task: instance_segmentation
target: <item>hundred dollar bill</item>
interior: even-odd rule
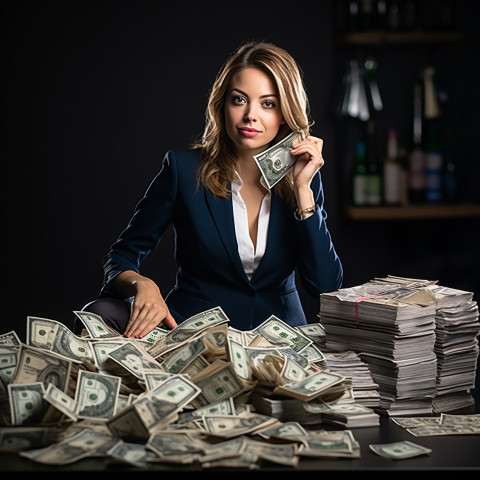
[[[207,356],[216,356],[218,355],[223,356],[225,352],[226,344],[228,337],[228,325],[226,322],[210,327],[202,332],[202,337],[204,338],[205,344],[209,353],[206,353]]]
[[[179,414],[179,418],[176,423],[179,424],[184,424],[196,419],[200,418],[203,416],[230,415],[235,415],[237,414],[234,402],[232,397],[228,397],[230,398],[224,400],[201,407],[191,411],[182,412]]]
[[[145,426],[151,431],[155,428],[161,425],[193,400],[196,396],[200,394],[200,389],[194,384],[182,375],[173,375],[137,401],[131,404],[138,408]]]
[[[73,313],[81,320],[89,334],[92,338],[99,339],[116,338],[121,337],[120,333],[114,330],[106,324],[101,316],[90,312],[80,311],[74,311]]]
[[[319,365],[326,365],[327,361],[325,356],[321,350],[319,349],[317,345],[313,344],[307,346],[301,351],[301,355],[307,359],[309,363],[315,363]]]
[[[299,456],[316,457],[354,457],[358,454],[354,438],[350,431],[322,431],[317,433],[313,432],[302,438],[302,444],[299,449]]]
[[[298,353],[302,351],[304,348],[313,343],[311,339],[306,336],[300,331],[289,325],[274,315],[271,315],[270,317],[252,331],[253,332],[262,336],[274,345],[279,346],[290,347]]]
[[[464,424],[465,425],[451,426],[432,425],[430,426],[422,426],[411,428],[407,428],[408,432],[417,437],[430,436],[453,435],[463,435],[480,434],[480,426]]]
[[[142,348],[130,342],[124,344],[108,353],[108,357],[114,360],[128,371],[139,379],[144,380],[144,369],[154,369],[163,370],[158,362],[152,357]]]
[[[165,371],[171,373],[180,373],[201,354],[207,349],[203,336],[192,340],[176,349],[169,357],[160,364]]]
[[[5,347],[18,347],[19,349],[21,341],[15,331],[10,331],[10,332],[3,334],[0,335],[0,346]]]
[[[139,377],[134,375],[122,365],[108,355],[113,351],[128,343],[127,341],[115,340],[110,341],[92,341],[91,346],[94,357],[94,361],[97,368],[98,372],[112,375],[120,377],[123,386],[128,386],[131,388],[137,388]]]
[[[78,418],[107,420],[114,415],[120,387],[120,378],[115,376],[103,374],[95,372],[80,370],[75,395],[76,410],[75,412]]]
[[[151,435],[146,446],[157,454],[162,459],[177,455],[200,454],[204,452],[204,446],[199,442],[192,439],[189,435],[180,433],[169,433],[164,431]]]
[[[386,444],[370,444],[369,446],[372,451],[383,457],[395,460],[398,459],[403,459],[410,458],[421,455],[430,454],[432,450],[423,446],[407,441],[402,441]]]
[[[15,372],[16,366],[17,365],[19,346],[2,346],[0,343],[0,386],[3,382],[4,387],[9,384]]]
[[[91,341],[91,350],[92,348],[94,362],[99,371],[108,370],[108,367],[111,362],[109,362],[110,358],[109,353],[127,343],[127,340],[121,341],[104,341],[106,342],[98,341]]]
[[[305,378],[307,375],[306,371],[293,360],[288,357],[284,357],[284,361],[282,370],[280,373],[282,379],[284,383],[288,383],[297,382]]]
[[[18,359],[17,367],[11,382],[15,384],[21,384],[37,382],[42,382],[46,389],[50,382],[66,393],[69,385],[70,375],[72,368],[72,360],[43,349],[21,344]]]
[[[86,360],[93,363],[93,355],[90,348],[89,342],[76,336],[63,324],[55,320],[29,316],[27,318],[27,339],[26,343],[35,347],[45,349],[80,362]]]
[[[306,336],[312,339],[316,343],[321,344],[325,338],[326,334],[325,329],[322,324],[318,322],[309,324],[296,326],[295,329],[299,330]]]
[[[145,386],[148,391],[155,389],[158,385],[162,383],[174,374],[161,371],[157,370],[159,369],[151,370],[145,369],[144,372],[145,382]]]
[[[263,438],[267,439],[272,438],[280,438],[298,440],[302,437],[308,435],[308,433],[299,422],[293,421],[287,421],[268,427],[257,432],[257,434]]]
[[[282,394],[291,397],[307,401],[311,400],[325,393],[332,388],[342,384],[346,378],[336,374],[320,371],[296,382],[278,386],[274,389],[274,393]]]
[[[473,427],[480,428],[480,414],[457,415],[441,413],[439,425],[442,427],[456,427],[460,428],[465,427]]]
[[[71,397],[56,387],[52,384],[49,384],[44,394],[43,398],[52,405],[64,414],[66,415],[74,421],[77,421],[78,419],[77,415],[75,414],[76,406],[75,400]]]
[[[294,444],[269,444],[265,442],[251,439],[252,438],[247,438],[247,450],[253,453],[260,459],[283,465],[292,466],[297,466],[299,459],[297,455],[297,446]]]
[[[275,418],[265,415],[253,413],[248,416],[224,416],[220,415],[216,416],[206,416],[202,417],[205,430],[210,434],[221,437],[228,438],[238,437],[246,434],[250,434],[263,429],[278,422]]]
[[[44,464],[53,465],[64,465],[72,463],[89,456],[102,449],[111,448],[118,440],[110,436],[92,429],[86,428],[58,443],[49,446],[49,447],[21,452],[20,456],[25,457],[33,461]]]
[[[248,332],[238,330],[233,327],[229,326],[227,334],[228,334],[228,338],[235,341],[239,344],[245,346],[249,344]]]
[[[229,322],[229,319],[220,306],[218,306],[195,315],[185,320],[158,341],[148,350],[149,354],[155,358],[172,350],[177,348],[191,339],[196,335],[208,328]]]
[[[193,400],[202,391],[182,375],[173,375],[161,383],[157,387],[141,396],[130,405],[108,420],[107,425],[109,429],[115,436],[124,440],[141,441],[147,440],[154,429],[158,429],[172,422],[179,411]]]
[[[149,466],[149,460],[156,458],[156,454],[148,450],[145,445],[134,443],[125,442],[120,439],[111,449],[106,452],[107,456],[121,463],[125,463],[137,467],[145,467]]]
[[[330,405],[324,402],[320,399],[314,399],[308,402],[305,402],[304,406],[305,410],[311,413],[337,413],[345,415],[351,415],[370,414],[374,411],[372,409],[363,405],[356,403],[337,403]]]
[[[45,403],[43,399],[44,387],[42,382],[36,382],[28,384],[9,384],[8,387],[11,415],[11,419],[12,425],[21,425],[30,422],[37,422],[41,420],[41,417],[45,410]]]
[[[240,437],[219,442],[207,447],[205,453],[199,460],[202,464],[202,466],[209,466],[206,462],[215,462],[219,460],[230,459],[239,457],[243,454],[247,447],[247,437]]]
[[[258,363],[261,359],[267,355],[276,355],[282,357],[286,357],[291,359],[298,365],[303,368],[308,368],[308,362],[307,358],[298,353],[290,347],[268,348],[248,347],[244,347],[245,352],[248,358],[249,363],[252,364]]]
[[[273,188],[279,181],[283,179],[294,165],[297,159],[290,152],[291,148],[297,143],[302,140],[302,136],[296,132],[292,132],[292,133],[273,146],[262,152],[260,154],[254,155],[254,159],[258,166],[265,182],[269,189]]]
[[[193,378],[192,381],[202,390],[195,400],[196,407],[204,406],[210,403],[215,403],[230,397],[234,397],[245,389],[241,380],[236,374],[232,364],[222,360],[218,360],[202,373],[200,378]]]
[[[234,369],[236,373],[242,380],[252,381],[252,368],[247,354],[243,345],[231,338],[229,338],[227,343],[228,347],[229,354],[230,360]]]
[[[392,418],[392,421],[403,428],[414,428],[422,426],[438,426],[440,423],[440,417],[411,417],[409,418]]]
[[[152,347],[162,338],[167,335],[170,330],[166,330],[158,326],[151,331],[142,338],[138,340],[144,347],[148,351]]]

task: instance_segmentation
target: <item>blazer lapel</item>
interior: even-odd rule
[[[236,238],[232,204],[231,199],[220,198],[216,197],[205,187],[204,191],[207,205],[225,249],[235,268],[245,281],[250,282],[244,270],[238,251],[238,246]],[[230,183],[227,187],[230,188]]]

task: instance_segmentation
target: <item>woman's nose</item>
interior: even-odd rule
[[[246,121],[250,121],[254,122],[257,121],[257,116],[254,107],[251,105],[250,105],[245,112],[244,120]]]

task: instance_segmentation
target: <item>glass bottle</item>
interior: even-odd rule
[[[381,170],[380,162],[378,160],[377,142],[376,141],[374,120],[367,121],[367,203],[371,206],[379,206],[382,202],[382,193]]]
[[[384,160],[383,182],[384,186],[384,200],[387,205],[399,205],[401,202],[401,191],[402,171],[401,166],[398,160],[398,147],[396,129],[390,129],[389,132],[387,147],[387,154]]]
[[[356,153],[352,179],[352,201],[354,206],[365,206],[368,204],[367,189],[367,182],[368,178],[367,176],[366,151],[366,146],[364,141],[358,141],[356,145]]]
[[[414,85],[413,118],[413,146],[410,153],[409,164],[409,176],[408,181],[409,185],[409,201],[415,204],[424,203],[425,199],[425,155],[422,144],[423,140],[422,131],[422,100],[421,85],[418,83]]]

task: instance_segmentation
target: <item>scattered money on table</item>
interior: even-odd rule
[[[385,458],[396,460],[411,458],[421,455],[428,455],[433,451],[428,448],[409,441],[401,441],[385,444],[373,444],[369,445],[370,449],[377,454]]]
[[[0,335],[0,451],[14,452],[30,461],[50,465],[65,465],[93,456],[138,467],[159,463],[174,464],[196,464],[204,468],[260,468],[264,462],[293,467],[312,458],[360,459],[361,448],[353,433],[354,428],[378,427],[382,415],[414,437],[480,434],[480,415],[448,413],[471,404],[464,399],[472,385],[472,363],[478,359],[478,309],[471,294],[420,280],[388,277],[361,286],[321,295],[319,322],[293,328],[273,315],[251,331],[239,331],[229,325],[229,319],[220,306],[191,317],[171,331],[158,326],[142,339],[128,339],[106,325],[100,316],[87,312],[74,312],[86,328],[77,336],[58,320],[27,316],[25,343],[12,331]],[[409,458],[431,452],[409,441],[392,444],[370,444],[368,452],[394,459]]]
[[[27,317],[27,342],[23,344],[13,331],[0,336],[1,419],[0,450],[14,452],[34,462],[52,465],[65,465],[92,456],[103,456],[112,461],[140,467],[153,463],[198,463],[205,468],[221,467],[258,468],[262,462],[273,462],[281,465],[296,466],[302,457],[359,458],[359,447],[350,429],[326,433],[321,423],[331,415],[330,407],[354,403],[350,380],[339,373],[329,372],[326,358],[318,346],[323,330],[318,328],[293,328],[273,315],[252,331],[239,331],[229,327],[229,319],[219,306],[189,318],[173,330],[157,329],[141,339],[125,338],[106,325],[101,317],[87,312],[74,312],[86,327],[78,337],[58,321],[35,317]],[[378,414],[364,409],[361,414],[370,414],[371,425],[378,425]],[[303,427],[296,419],[302,419],[316,429],[311,431]],[[274,413],[269,409],[269,401],[279,402]],[[290,410],[285,410],[282,402],[288,402]]]

